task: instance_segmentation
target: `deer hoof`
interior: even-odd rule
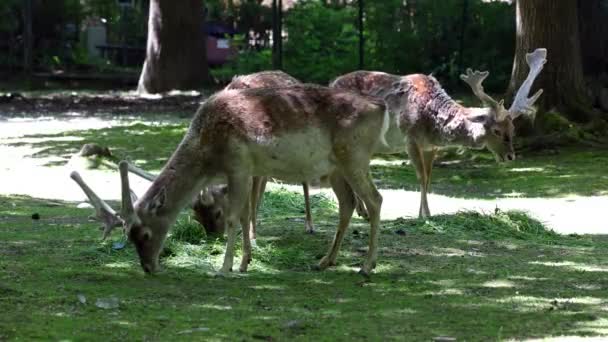
[[[305,228],[306,233],[311,234],[313,234],[315,232],[314,225],[312,224],[306,223]]]
[[[371,277],[371,270],[369,271],[367,271],[363,268],[361,268],[358,273],[359,274],[365,278],[367,280],[369,280]]]
[[[335,260],[331,260],[326,256],[324,256],[317,265],[313,266],[313,269],[320,271],[324,270],[331,266],[335,266],[336,264]]]

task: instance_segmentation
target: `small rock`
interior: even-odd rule
[[[104,157],[112,157],[112,153],[108,147],[101,146],[97,144],[93,143],[86,143],[88,144],[84,144],[78,154],[79,155],[83,157],[95,156]]]
[[[96,301],[95,305],[100,308],[105,309],[115,309],[119,307],[119,299],[115,297],[111,297],[107,298],[100,298]]]
[[[125,248],[126,244],[126,242],[124,241],[120,241],[118,242],[114,242],[112,245],[112,249],[115,250],[120,250]]]
[[[86,304],[87,300],[85,296],[83,294],[79,294],[77,295],[78,301],[82,304]]]
[[[93,208],[93,207],[90,203],[84,202],[83,202],[79,204],[78,203],[77,208],[82,209],[86,209]]]
[[[300,320],[294,320],[287,322],[284,326],[285,329],[298,329],[303,328],[303,322]]]
[[[34,220],[39,220],[40,218],[40,214],[38,213],[33,213],[31,217]]]

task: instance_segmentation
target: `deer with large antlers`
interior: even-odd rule
[[[134,244],[144,271],[149,273],[158,270],[160,252],[168,232],[180,211],[202,188],[219,183],[226,183],[229,203],[226,215],[227,245],[221,272],[229,272],[232,268],[238,223],[243,227],[243,255],[239,270],[246,271],[251,258],[251,244],[247,227],[249,216],[249,195],[253,176],[271,176],[290,181],[305,181],[328,175],[339,204],[339,222],[337,232],[327,254],[318,264],[319,270],[335,264],[343,235],[350,221],[355,204],[354,192],[362,199],[369,213],[371,230],[368,254],[361,268],[361,274],[369,275],[376,264],[379,220],[382,198],[373,183],[369,171],[369,162],[376,145],[381,144],[388,125],[388,114],[382,101],[341,90],[309,85],[291,87],[232,90],[223,90],[210,97],[199,109],[181,143],[145,194],[134,203],[128,177],[129,163],[121,162],[122,209],[119,215],[130,241]],[[109,208],[99,197],[99,207]]]
[[[406,150],[413,165],[420,183],[421,197],[419,212],[420,217],[430,216],[427,195],[430,186],[431,172],[437,149],[444,146],[460,146],[474,148],[488,148],[495,156],[498,161],[515,160],[515,153],[513,147],[514,119],[521,115],[530,115],[533,119],[535,111],[533,105],[542,93],[541,89],[528,99],[532,84],[541,71],[546,61],[547,49],[538,49],[526,55],[526,60],[530,70],[528,76],[519,89],[510,108],[505,110],[504,101],[497,101],[485,92],[482,83],[490,73],[468,70],[466,75],[461,75],[461,79],[471,87],[474,93],[484,104],[484,108],[470,108],[461,106],[448,96],[434,77],[418,74],[398,76],[380,72],[359,71],[344,75],[334,80],[330,86],[384,99],[391,113],[390,126],[386,136],[388,147],[380,146],[379,153],[397,153]]]

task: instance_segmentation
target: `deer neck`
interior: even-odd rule
[[[159,219],[165,220],[170,224],[174,222],[181,210],[189,204],[203,186],[203,180],[198,176],[200,173],[196,157],[190,153],[186,144],[182,143],[172,156],[159,175],[154,181],[148,190],[136,205],[140,212],[147,214],[153,213]]]
[[[484,119],[490,115],[490,108],[466,108],[467,114],[463,121],[464,128],[463,130],[465,133],[462,138],[462,145],[473,148],[484,148],[484,139],[487,134],[487,129],[485,123],[488,121]]]

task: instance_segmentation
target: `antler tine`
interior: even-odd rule
[[[119,164],[119,169],[121,180],[121,195],[122,201],[121,216],[125,222],[125,226],[128,230],[128,226],[138,221],[137,215],[134,210],[133,201],[134,203],[133,193],[130,188],[129,184],[128,173],[128,168],[129,164],[125,161],[121,161]]]
[[[69,175],[81,188],[95,209],[95,218],[103,223],[103,235],[102,239],[105,240],[110,234],[113,229],[123,225],[123,221],[110,206],[97,195],[84,181],[78,172],[74,171]]]
[[[473,72],[471,68],[466,69],[466,75],[461,73],[460,78],[470,86],[474,94],[486,105],[495,107],[500,103],[492,98],[492,97],[485,93],[482,83],[487,77],[490,72],[486,71],[481,72],[477,70]]]
[[[523,114],[534,116],[536,111],[533,107],[534,104],[543,92],[543,89],[538,90],[532,97],[528,98],[533,83],[542,70],[544,65],[546,62],[547,50],[543,48],[538,48],[534,52],[526,54],[526,61],[530,69],[528,76],[526,78],[517,92],[510,108],[509,107],[509,112],[513,119]]]
[[[151,182],[155,180],[157,176],[154,175],[128,162],[127,163],[128,167],[128,171],[132,172],[138,176],[143,178]]]

